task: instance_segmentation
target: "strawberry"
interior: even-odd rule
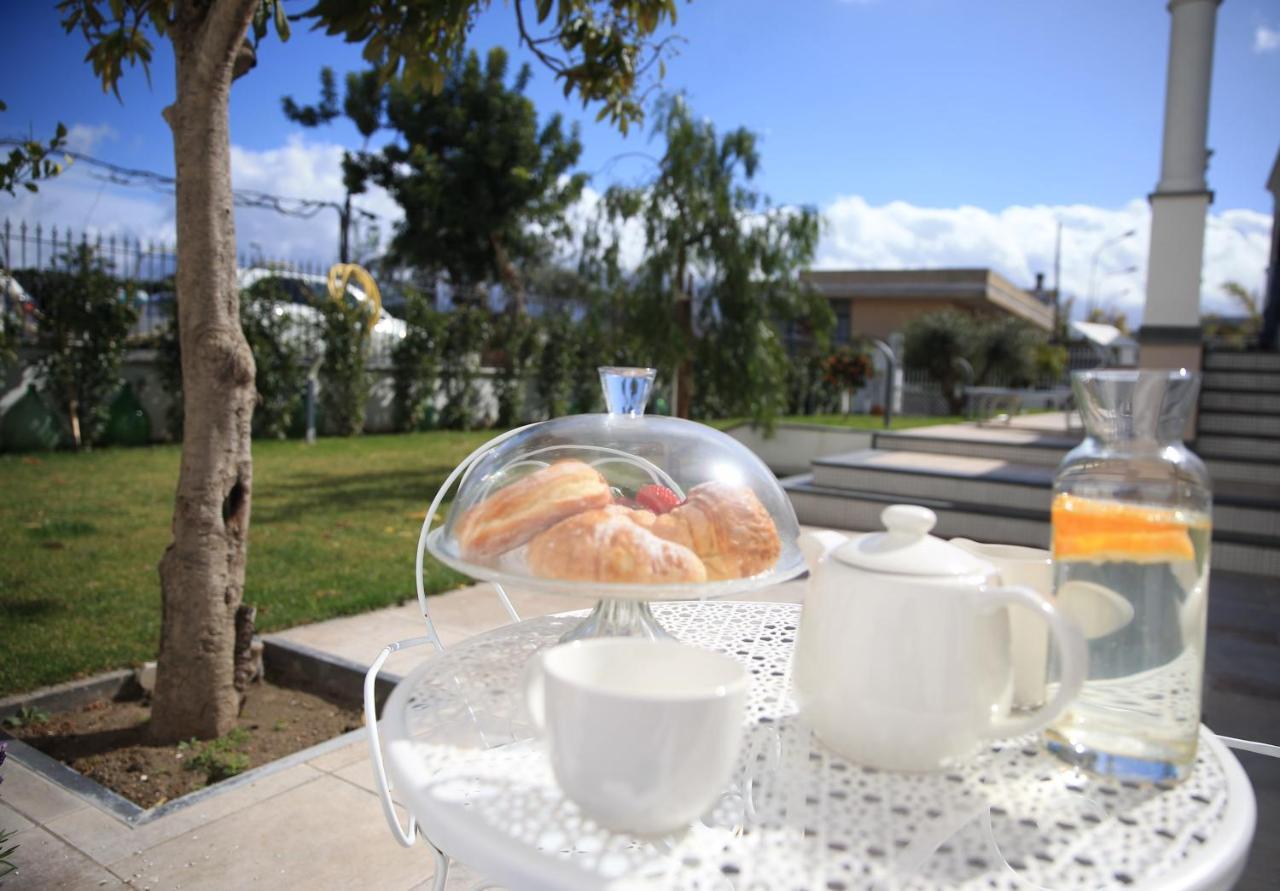
[[[670,488],[655,484],[650,484],[642,487],[637,491],[635,499],[639,506],[652,511],[656,514],[665,514],[682,503],[680,498]]]

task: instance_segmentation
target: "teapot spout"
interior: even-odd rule
[[[797,543],[804,556],[810,572],[814,571],[825,555],[848,540],[847,536],[833,530],[818,530],[810,532],[804,532],[797,538]]]

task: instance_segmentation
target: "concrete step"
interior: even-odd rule
[[[811,473],[782,479],[801,524],[867,531],[881,529],[879,514],[888,505],[907,501],[929,507],[939,516],[935,534],[945,538],[960,536],[986,541],[1048,548],[1050,533],[1049,512],[1013,508],[995,501],[975,504],[939,496],[903,496],[877,491],[862,491],[824,486],[816,483]],[[1211,559],[1214,568],[1280,578],[1280,537],[1225,532],[1221,526],[1226,517],[1223,507],[1215,507],[1215,529]]]
[[[1272,353],[1233,351],[1222,351],[1206,350],[1203,359],[1205,371],[1251,371],[1280,373],[1280,353]]]
[[[1239,457],[1203,457],[1216,488],[1227,483],[1251,483],[1272,486],[1280,485],[1280,461],[1276,457],[1251,459]]]
[[[1254,437],[1280,437],[1280,413],[1270,414],[1236,413],[1202,410],[1198,416],[1198,430],[1201,435],[1236,435]]]
[[[1280,395],[1280,372],[1275,373],[1252,371],[1204,371],[1202,389],[1209,391],[1262,392]]]
[[[1200,398],[1200,407],[1201,411],[1248,413],[1260,413],[1272,415],[1280,414],[1280,394],[1273,393],[1216,391],[1204,390]]]
[[[1050,467],[1056,467],[1066,453],[1081,441],[1081,434],[1048,434],[991,426],[981,428],[951,426],[902,431],[878,432],[873,436],[873,447],[883,450],[898,450],[947,455],[958,455]]]
[[[815,484],[811,473],[782,479],[782,484],[790,497],[801,524],[866,531],[881,529],[880,515],[886,506],[907,501],[934,509],[939,519],[933,533],[944,538],[962,536],[982,540],[1038,547],[1049,547],[1049,525],[1047,512],[997,511],[983,505],[966,504],[936,497],[914,497],[907,499],[883,493],[830,488]]]
[[[878,493],[914,503],[917,498],[935,498],[975,505],[988,504],[1048,514],[1054,469],[1046,466],[1013,463],[996,459],[945,454],[869,449],[812,461],[812,480],[815,485],[831,489],[841,489]]]
[[[1224,458],[1229,459],[1241,459],[1272,464],[1280,463],[1280,439],[1267,437],[1206,434],[1202,433],[1197,439],[1194,445],[1194,451],[1204,459]]]
[[[828,490],[874,494],[895,502],[925,503],[928,498],[1003,515],[1010,512],[1047,522],[1052,495],[1054,468],[956,455],[898,451],[863,450],[814,460],[810,477],[812,485]],[[1257,536],[1280,545],[1280,479],[1271,485],[1256,479],[1246,483],[1223,482],[1215,486],[1214,529],[1220,535]]]

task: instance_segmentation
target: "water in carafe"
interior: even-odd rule
[[[1178,780],[1185,776],[1194,762],[1201,707],[1211,531],[1209,482],[1203,463],[1181,443],[1199,385],[1195,376],[1184,372],[1114,371],[1077,374],[1074,386],[1089,437],[1060,464],[1052,507],[1055,591],[1059,607],[1079,623],[1089,642],[1089,672],[1079,697],[1047,732],[1049,748],[1064,760],[1096,772],[1136,780]]]

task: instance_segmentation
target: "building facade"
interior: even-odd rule
[[[1034,293],[1018,287],[991,269],[874,270],[813,270],[802,273],[802,280],[813,286],[829,301],[838,323],[832,341],[839,345],[857,337],[888,338],[901,331],[912,318],[941,309],[954,308],[985,316],[1010,314],[1046,332],[1051,330],[1054,320],[1052,294],[1041,289]]]

